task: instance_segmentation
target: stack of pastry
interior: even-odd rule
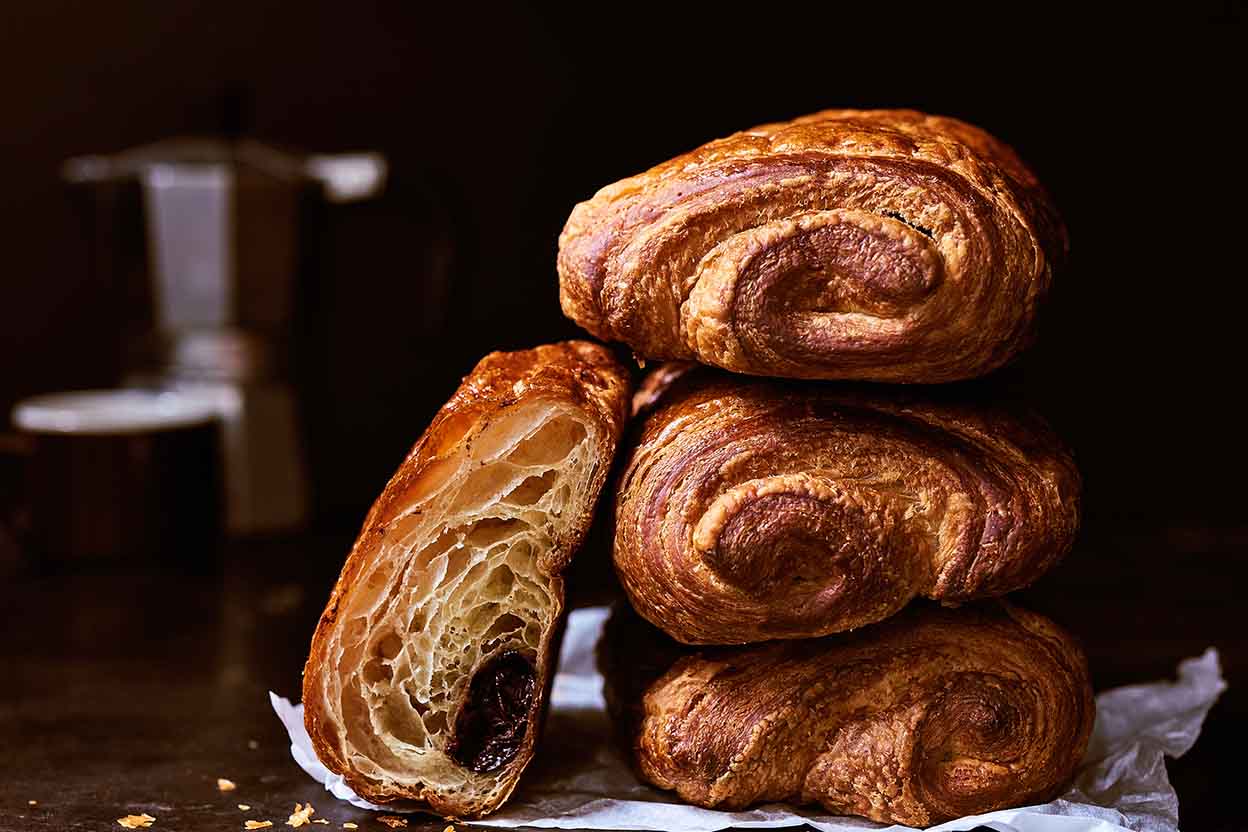
[[[305,724],[323,762],[373,802],[409,802],[452,817],[480,817],[504,803],[531,757],[546,700],[564,599],[564,571],[590,523],[619,445],[621,460],[599,511],[613,522],[614,565],[629,602],[613,616],[601,649],[611,711],[626,751],[643,779],[700,806],[734,808],[770,801],[823,804],[829,811],[915,825],[1052,798],[1067,784],[1089,740],[1093,708],[1085,660],[1071,638],[1049,620],[996,599],[1039,578],[1069,550],[1078,524],[1079,476],[1067,451],[1039,418],[1002,407],[965,404],[924,385],[979,376],[1009,361],[1033,336],[1036,313],[1066,246],[1063,226],[1040,185],[1009,148],[970,124],[912,112],[831,111],[735,134],[606,188],[574,210],[560,239],[558,265],[564,313],[601,340],[623,342],[641,359],[667,360],[632,393],[629,372],[602,346],[575,341],[484,358],[422,436],[370,512],[317,629],[304,679]]]

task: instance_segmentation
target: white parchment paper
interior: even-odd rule
[[[607,607],[580,609],[570,614],[552,694],[551,709],[540,749],[510,801],[497,813],[475,825],[596,830],[662,830],[666,832],[709,832],[729,828],[764,828],[808,825],[824,832],[867,829],[907,830],[775,803],[742,812],[715,811],[684,805],[674,795],[640,784],[613,746],[602,693],[602,679],[595,669],[594,648],[608,613]],[[1142,832],[1169,832],[1178,828],[1178,802],[1165,771],[1164,756],[1179,757],[1195,743],[1206,714],[1225,687],[1215,649],[1180,663],[1177,680],[1123,687],[1099,694],[1094,735],[1073,787],[1061,798],[1047,804],[966,817],[931,828],[949,832],[983,826],[1002,832],[1101,832],[1124,829]],[[357,797],[339,776],[329,772],[316,758],[303,725],[302,706],[270,693],[272,705],[289,732],[294,761],[335,796],[362,808],[381,809]]]

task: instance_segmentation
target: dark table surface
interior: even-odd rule
[[[157,818],[152,830],[241,830],[246,819],[269,820],[282,829],[296,802],[311,802],[330,830],[352,821],[362,830],[386,830],[377,817],[334,800],[292,762],[284,731],[268,705],[269,689],[297,699],[301,668],[312,630],[349,540],[326,535],[229,545],[219,566],[197,574],[177,569],[134,566],[48,572],[8,563],[0,608],[0,830],[117,830],[116,818],[145,812]],[[1178,661],[1217,645],[1231,687],[1212,712],[1195,750],[1168,765],[1180,798],[1184,829],[1242,829],[1246,825],[1228,813],[1240,788],[1241,753],[1248,739],[1248,699],[1242,686],[1248,670],[1243,614],[1235,590],[1247,571],[1248,529],[1179,529],[1082,540],[1061,567],[1018,598],[1027,606],[1049,614],[1083,638],[1098,689],[1171,676]],[[444,829],[446,822],[411,815],[408,829]],[[218,791],[218,777],[238,784],[233,792]]]

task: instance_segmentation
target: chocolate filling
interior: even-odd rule
[[[908,220],[898,212],[894,211],[882,211],[882,215],[892,218],[917,231],[930,239],[934,239],[933,231]]]
[[[477,671],[470,684],[467,700],[460,710],[455,722],[455,735],[448,744],[447,753],[462,766],[479,773],[493,771],[511,761],[516,755],[525,736],[529,714],[536,688],[536,672],[531,659],[512,649],[495,657]]]

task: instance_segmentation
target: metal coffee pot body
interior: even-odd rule
[[[231,533],[250,534],[287,530],[304,524],[308,509],[308,488],[294,394],[290,382],[294,315],[303,278],[308,218],[326,203],[368,199],[383,189],[386,165],[378,154],[319,156],[290,153],[248,140],[173,139],[110,156],[79,156],[65,163],[64,178],[78,186],[91,210],[93,265],[132,299],[124,331],[124,386],[176,390],[202,398],[219,412],[222,424],[227,527]]]

